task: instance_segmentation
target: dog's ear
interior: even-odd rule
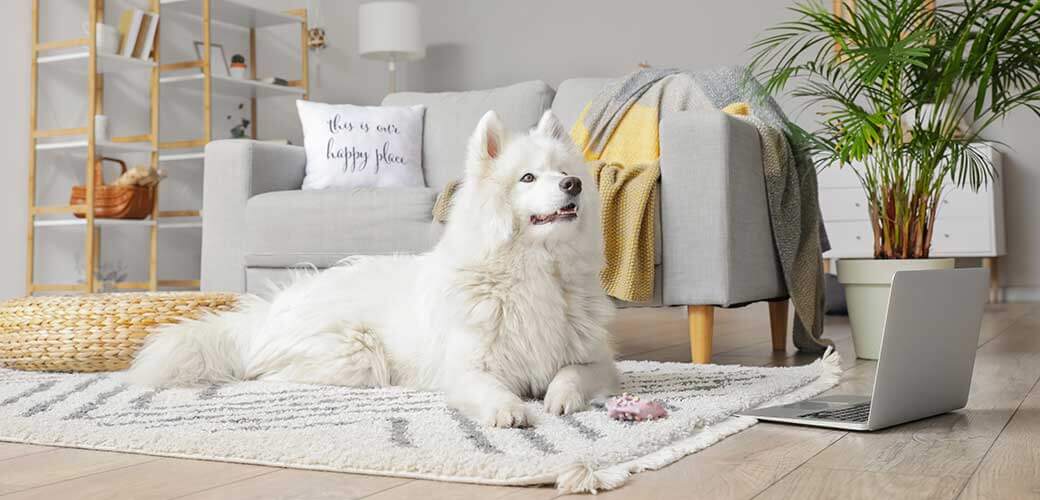
[[[493,110],[487,112],[480,120],[469,142],[468,153],[469,158],[468,169],[476,169],[475,173],[479,173],[486,169],[501,153],[504,143],[505,136],[503,127],[497,114]]]
[[[571,141],[569,136],[560,122],[551,110],[547,110],[542,116],[537,126],[532,132],[553,139],[570,143]]]

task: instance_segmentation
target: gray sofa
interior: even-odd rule
[[[441,225],[432,221],[431,210],[440,188],[462,175],[465,142],[478,120],[489,109],[495,109],[511,131],[532,128],[545,110],[551,108],[565,125],[574,123],[583,107],[609,80],[601,79],[574,79],[563,82],[557,91],[542,82],[527,82],[491,90],[445,93],[397,93],[385,97],[384,105],[426,105],[423,157],[426,188],[401,188],[301,191],[306,155],[301,147],[240,140],[214,141],[205,150],[204,211],[201,281],[203,290],[267,293],[269,283],[289,280],[292,268],[307,264],[325,268],[348,256],[427,252],[440,235]],[[786,293],[772,239],[768,217],[758,133],[753,126],[717,111],[673,113],[661,123],[661,180],[658,212],[655,296],[650,306],[688,305],[692,355],[697,363],[710,360],[714,308],[771,300],[774,348],[784,349],[786,342]]]

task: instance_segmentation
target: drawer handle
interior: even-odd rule
[[[944,237],[947,238],[951,237],[950,236],[950,234],[948,233],[944,233]]]
[[[944,204],[948,204],[949,202],[949,200],[947,199],[945,199],[941,202]]]
[[[856,238],[856,240],[861,240],[862,238],[862,237],[858,235],[854,238]]]
[[[859,202],[858,202],[854,203],[855,208],[856,207],[860,207],[861,206]]]

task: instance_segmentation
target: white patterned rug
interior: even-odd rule
[[[606,490],[622,485],[632,473],[660,468],[754,424],[755,419],[732,416],[738,411],[759,405],[798,401],[813,396],[835,385],[841,372],[836,353],[807,366],[788,368],[769,368],[620,361],[624,391],[663,400],[671,415],[655,422],[623,423],[609,419],[602,407],[564,417],[551,417],[543,413],[539,402],[530,402],[532,412],[540,416],[529,429],[491,429],[445,407],[441,394],[399,389],[364,389],[262,382],[247,382],[202,388],[157,390],[124,385],[112,374],[47,374],[0,369],[0,440],[233,462],[498,485],[556,484],[562,492]]]

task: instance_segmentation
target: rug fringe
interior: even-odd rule
[[[707,426],[696,435],[661,449],[641,458],[598,470],[588,464],[576,464],[558,476],[556,482],[558,492],[562,494],[579,493],[593,493],[614,489],[626,483],[633,474],[647,470],[655,470],[668,465],[688,455],[708,447],[728,436],[744,430],[756,423],[755,419],[748,417],[734,417],[711,426]]]
[[[828,346],[820,361],[824,370],[824,372],[818,381],[823,380],[831,381],[836,384],[839,381],[843,371],[841,364],[841,356],[832,346]]]
[[[592,465],[585,463],[578,463],[560,474],[556,479],[557,489],[560,493],[590,493],[595,494],[600,490],[608,490],[616,488],[626,482],[631,474],[626,468],[617,466],[596,470]]]
[[[757,423],[756,418],[737,416],[706,427],[697,434],[638,459],[597,470],[593,465],[585,463],[575,464],[557,476],[556,483],[557,490],[562,494],[579,493],[593,493],[614,489],[626,483],[633,474],[647,470],[656,470],[668,465],[686,456],[706,448],[731,435],[746,429]],[[840,356],[832,347],[828,347],[822,357],[813,363],[819,366],[821,370],[820,375],[811,383],[786,395],[774,399],[760,406],[772,406],[800,401],[817,395],[836,385],[840,381],[842,370]]]

